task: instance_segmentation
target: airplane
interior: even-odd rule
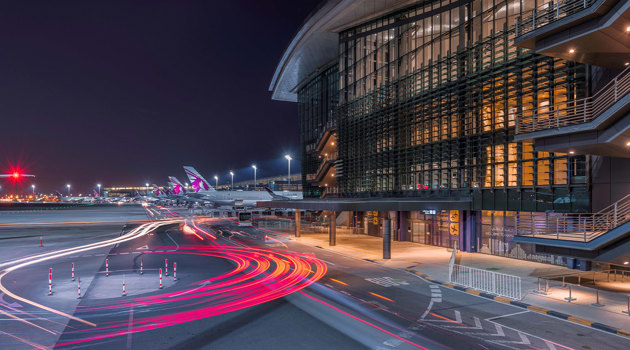
[[[267,188],[265,191],[217,191],[198,173],[194,167],[190,166],[184,166],[184,169],[191,183],[195,193],[189,193],[188,196],[196,196],[211,202],[216,206],[247,207],[253,207],[257,206],[257,202],[266,201],[270,201],[276,199],[290,199],[286,197],[277,195]]]
[[[55,192],[59,201],[70,202],[93,202],[95,198],[89,196],[83,197],[81,197],[63,196],[60,192],[57,191]]]
[[[35,175],[31,174],[22,174],[18,172],[14,172],[10,174],[0,174],[0,178],[12,178],[17,180],[18,179],[24,177],[35,177]]]

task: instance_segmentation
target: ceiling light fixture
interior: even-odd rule
[[[572,54],[575,53],[575,49],[570,49],[569,52],[570,53]]]

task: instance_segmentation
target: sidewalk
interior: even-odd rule
[[[571,273],[575,271],[563,267],[478,253],[457,252],[456,264],[483,269],[490,269],[497,272],[521,277],[523,297],[520,302],[546,309],[624,330],[630,330],[630,316],[621,312],[627,309],[628,295],[624,293],[603,291],[599,291],[600,303],[606,306],[591,306],[596,302],[595,289],[572,285],[572,297],[577,299],[570,303],[565,300],[570,290],[562,287],[560,282],[550,281],[548,295],[543,295],[535,292],[538,287],[538,277],[553,274]],[[348,256],[359,259],[369,260],[388,267],[416,271],[439,282],[448,282],[448,267],[452,252],[446,248],[425,245],[409,242],[392,242],[392,260],[382,260],[382,238],[359,234],[341,233],[337,232],[337,246],[332,247],[328,246],[328,234],[307,233],[298,238],[291,236],[296,242],[311,246],[316,246]],[[630,285],[630,281],[623,283],[627,289]],[[576,322],[586,324],[581,320],[572,320]]]

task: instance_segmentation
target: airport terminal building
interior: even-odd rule
[[[447,247],[457,245],[463,250],[558,264],[589,270],[592,261],[624,266],[630,258],[630,2],[618,0],[326,0],[304,22],[282,56],[270,86],[273,99],[296,102],[300,127],[304,200],[292,203],[277,201],[270,205],[348,214],[349,224],[366,234],[383,235],[383,222],[391,222],[393,239]]]

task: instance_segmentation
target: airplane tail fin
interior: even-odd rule
[[[282,200],[290,199],[287,197],[278,195],[273,192],[269,187],[265,186],[262,187],[270,194],[273,199]]]
[[[186,189],[183,185],[178,179],[173,176],[169,176],[168,178],[170,182],[173,189],[174,194],[186,193]]]
[[[184,169],[188,177],[195,192],[198,192],[202,190],[207,191],[215,191],[215,189],[198,173],[194,167],[190,166],[184,166]]]
[[[153,188],[153,190],[156,196],[160,196],[164,194],[156,184],[152,184]]]
[[[60,192],[56,191],[55,192],[56,195],[60,200],[63,196]]]

